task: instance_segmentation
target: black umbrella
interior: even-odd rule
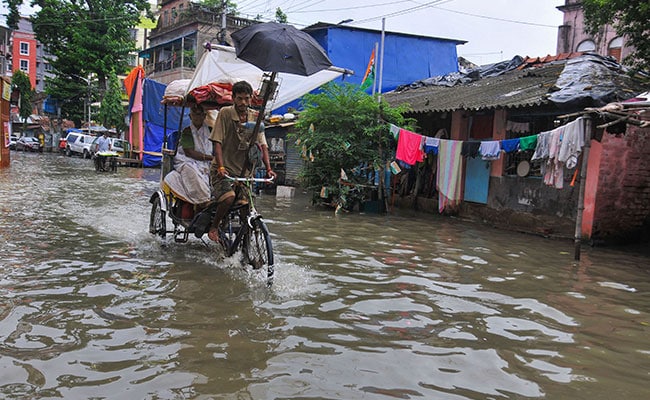
[[[272,22],[254,24],[236,31],[232,35],[237,57],[267,72],[284,72],[304,76],[308,76],[321,70],[326,69],[332,65],[323,48],[308,34],[290,25]]]

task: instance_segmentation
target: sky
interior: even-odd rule
[[[289,23],[300,29],[318,22],[335,23],[351,19],[346,25],[378,30],[382,30],[382,17],[385,31],[461,40],[468,42],[457,47],[458,55],[480,65],[511,59],[514,55],[537,57],[556,53],[557,31],[564,15],[555,7],[565,4],[563,0],[375,0],[233,0],[242,17],[254,18],[259,14],[265,21],[273,20],[278,7],[287,15]],[[31,8],[24,6],[20,9],[23,14],[31,12]],[[0,13],[6,14],[6,7],[1,7]]]
[[[480,65],[511,59],[515,55],[536,57],[556,54],[558,26],[562,24],[563,14],[555,7],[564,4],[565,0],[401,0],[252,0],[236,0],[241,16],[254,17],[258,14],[273,20],[277,6],[287,15],[289,23],[299,28],[318,22],[337,23],[350,19],[349,26],[381,30],[384,16],[385,31],[462,40],[468,43],[457,47],[458,55]]]

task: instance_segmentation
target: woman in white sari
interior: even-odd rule
[[[176,195],[189,203],[200,204],[208,202],[211,197],[209,178],[210,163],[212,159],[212,143],[209,139],[210,133],[210,128],[205,122],[207,113],[201,106],[196,105],[191,108],[190,113],[191,124],[181,132],[178,148],[174,160],[174,170],[165,176],[165,181]]]

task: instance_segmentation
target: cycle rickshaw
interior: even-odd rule
[[[219,228],[219,242],[225,255],[229,257],[239,253],[242,264],[249,265],[256,270],[265,270],[267,283],[271,285],[274,274],[274,260],[272,243],[268,228],[254,204],[254,185],[272,183],[272,179],[249,177],[226,177],[235,182],[236,190],[241,191],[243,196],[247,201],[242,204],[234,204],[222,220]],[[203,236],[208,233],[216,210],[216,201],[205,204],[194,204],[177,193],[166,183],[165,178],[173,169],[173,161],[178,145],[180,128],[168,136],[165,128],[163,142],[160,187],[150,198],[151,208],[149,232],[163,238],[170,234],[175,242],[186,243],[192,235],[203,240]],[[206,109],[217,109],[230,103],[230,98],[227,92],[230,85],[225,83],[212,83],[204,87],[199,87],[182,98],[172,94],[166,94],[163,100],[165,107],[172,106],[186,107],[192,104],[199,104]],[[259,168],[254,146],[249,152],[252,172]],[[216,86],[224,90],[214,90]],[[171,220],[171,227],[166,223]],[[181,118],[180,125],[184,125]]]
[[[244,80],[259,88],[259,107],[258,116],[253,133],[254,138],[264,120],[266,107],[270,99],[276,108],[285,105],[327,82],[354,72],[332,66],[325,52],[312,37],[290,25],[269,22],[251,25],[231,34],[235,48],[206,43],[204,52],[186,89],[180,96],[171,96],[165,104],[165,126],[162,153],[161,188],[149,198],[152,205],[149,231],[161,237],[171,234],[176,242],[186,242],[192,234],[199,238],[208,232],[216,206],[212,204],[200,210],[179,198],[165,186],[162,178],[171,170],[177,139],[174,134],[167,136],[167,108],[168,104],[185,107],[191,102],[200,103],[206,108],[216,108],[227,103],[227,96],[223,96],[224,84]],[[266,269],[268,285],[272,283],[274,272],[274,259],[271,238],[265,222],[254,206],[253,185],[259,183],[270,183],[269,179],[246,177],[232,178],[241,184],[248,197],[248,205],[233,206],[219,227],[219,238],[227,256],[242,252],[241,260],[255,269]],[[173,228],[167,229],[167,217],[172,221]],[[179,123],[179,133],[183,124]]]

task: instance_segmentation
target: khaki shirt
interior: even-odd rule
[[[242,171],[246,166],[247,156],[250,146],[250,142],[255,123],[250,117],[248,122],[244,124],[240,123],[238,114],[233,106],[228,106],[221,109],[218,114],[210,137],[210,141],[221,143],[222,149],[222,154],[224,165],[229,175],[234,176],[240,176]],[[256,138],[255,142],[260,145],[267,145],[263,124],[262,124]],[[212,163],[216,163],[216,158],[214,158]]]

